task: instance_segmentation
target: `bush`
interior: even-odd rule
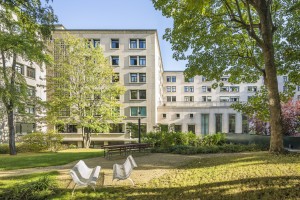
[[[152,152],[157,153],[165,153],[184,154],[190,155],[194,154],[198,154],[217,153],[230,153],[258,151],[267,150],[266,148],[259,145],[254,144],[246,145],[228,144],[225,144],[221,145],[201,146],[196,147],[192,146],[186,146],[182,145],[174,146],[167,148],[157,148],[152,150]]]
[[[62,146],[62,140],[63,136],[60,134],[50,131],[51,132],[43,133],[31,133],[24,136],[22,138],[23,145],[25,146],[27,152],[31,152],[50,151],[55,152],[59,150]]]
[[[226,139],[226,135],[223,133],[215,133],[217,134],[213,134],[205,135],[201,140],[201,145],[206,146],[217,145],[221,145],[225,143]]]
[[[4,192],[0,194],[0,199],[10,200],[25,199],[33,199],[37,200],[41,199],[49,199],[49,197],[56,193],[56,183],[51,179],[47,176],[45,176],[36,181],[31,181],[24,184],[19,184],[15,185],[12,187],[5,190],[4,191]]]

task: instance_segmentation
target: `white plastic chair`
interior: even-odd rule
[[[130,176],[133,170],[133,168],[137,167],[137,165],[132,156],[130,155],[129,155],[126,160],[124,164],[114,164],[113,167],[113,180],[117,179],[118,180],[125,180],[127,179],[131,181],[132,185],[134,185],[134,183]]]

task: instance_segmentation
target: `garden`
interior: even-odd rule
[[[138,153],[132,154],[138,166],[133,171],[131,177],[135,181],[135,186],[131,185],[129,181],[112,181],[112,164],[124,162],[124,157],[116,157],[110,160],[103,158],[103,151],[99,149],[78,149],[61,145],[59,139],[54,133],[50,136],[37,139],[37,134],[26,137],[26,145],[35,145],[40,146],[39,152],[32,152],[33,148],[27,147],[23,144],[18,144],[20,152],[15,156],[10,156],[6,154],[1,154],[0,176],[0,199],[185,199],[300,199],[300,153],[289,153],[278,155],[267,152],[265,147],[254,144],[246,145],[228,143],[224,134],[220,133],[200,138],[191,133],[182,133],[152,132],[143,137],[143,141],[153,144],[152,153]],[[95,191],[91,187],[78,188],[72,197],[72,185],[67,187],[71,179],[67,172],[82,158],[89,167],[102,166],[101,175]],[[57,144],[47,142],[47,138],[57,138]],[[3,153],[6,146],[0,144]],[[39,145],[37,141],[43,141]]]

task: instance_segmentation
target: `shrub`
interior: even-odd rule
[[[62,144],[62,140],[63,136],[60,134],[50,131],[46,133],[31,133],[24,136],[22,138],[23,145],[25,146],[27,152],[31,152],[50,151],[56,152],[57,151],[61,148]]]
[[[221,145],[225,143],[226,139],[226,135],[223,133],[215,133],[217,134],[213,134],[205,135],[201,140],[201,145],[206,146],[217,145]]]
[[[47,176],[45,176],[35,181],[31,181],[24,184],[19,184],[15,185],[12,187],[5,190],[4,191],[4,192],[0,194],[0,199],[10,200],[23,199],[33,199],[37,200],[41,199],[49,199],[49,197],[56,193],[56,183],[51,179]]]

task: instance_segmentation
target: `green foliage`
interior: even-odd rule
[[[90,142],[90,132],[108,132],[111,123],[116,123],[124,118],[120,115],[119,108],[121,105],[118,96],[124,93],[124,87],[118,82],[112,83],[112,78],[116,75],[108,60],[104,55],[101,47],[95,47],[86,39],[78,38],[68,34],[55,35],[53,36],[55,39],[52,45],[55,64],[49,67],[50,72],[47,81],[47,88],[51,96],[48,100],[48,104],[47,119],[50,124],[75,124],[79,128],[83,128],[85,136],[84,144],[88,147]]]
[[[213,134],[205,135],[201,140],[201,145],[205,146],[220,145],[224,144],[226,140],[226,135],[223,133],[215,133],[217,134]]]
[[[152,152],[157,153],[165,153],[184,154],[190,155],[195,154],[200,154],[221,153],[231,153],[246,152],[250,152],[267,150],[268,149],[260,145],[252,144],[247,145],[235,144],[222,144],[224,145],[220,145],[200,146],[196,146],[198,147],[193,146],[177,145],[166,148],[158,148],[152,149]]]
[[[58,192],[56,182],[48,176],[44,176],[35,181],[31,181],[24,183],[20,183],[15,185],[10,188],[6,189],[3,193],[0,193],[0,199],[11,200],[31,199],[34,200],[42,200],[46,199]]]
[[[61,148],[62,144],[61,145],[63,137],[61,134],[50,131],[52,132],[42,133],[34,133],[28,134],[22,137],[23,146],[27,147],[27,151],[25,152],[34,152],[47,151],[56,152]]]
[[[195,146],[199,144],[199,137],[198,137],[194,134],[190,132],[189,133],[177,132],[166,132],[161,131],[157,132],[150,132],[143,136],[143,142],[152,144],[155,147],[160,147],[165,148],[170,147],[176,145],[195,145]]]

